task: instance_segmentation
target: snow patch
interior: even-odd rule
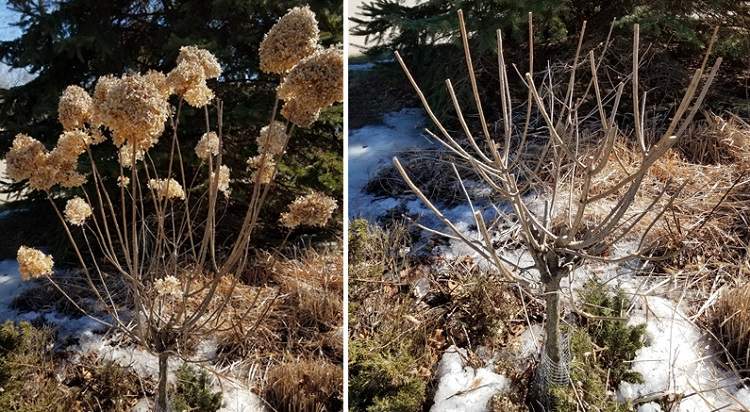
[[[646,323],[647,346],[639,349],[633,362],[633,370],[641,374],[645,382],[640,384],[624,382],[619,386],[618,397],[622,400],[630,400],[661,393],[675,393],[684,395],[677,411],[684,412],[700,412],[739,406],[731,397],[740,381],[732,374],[723,368],[714,357],[714,353],[698,327],[692,323],[679,307],[673,302],[663,297],[649,296],[643,298],[639,306],[635,308],[629,320],[630,324]]]
[[[509,381],[505,376],[494,373],[490,367],[474,368],[466,364],[467,353],[465,349],[461,349],[451,346],[445,351],[439,364],[437,374],[439,382],[431,412],[482,412],[487,411],[487,404],[495,394],[506,391],[509,386]]]

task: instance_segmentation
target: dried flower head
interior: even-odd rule
[[[225,165],[221,165],[219,169],[218,176],[218,191],[222,192],[224,196],[228,198],[231,194],[231,190],[229,186],[230,180],[230,175],[231,169]],[[211,178],[212,182],[216,177],[216,174],[212,172],[211,174]]]
[[[97,119],[111,131],[115,145],[120,146],[127,143],[141,150],[148,150],[158,139],[164,130],[166,120],[169,114],[169,106],[166,97],[149,78],[138,74],[126,75],[119,79],[108,79],[98,82],[94,98],[97,105]]]
[[[217,78],[221,73],[221,68],[214,55],[206,50],[200,49],[194,46],[181,47],[176,67],[167,74],[166,81],[169,86],[174,92],[183,97],[188,104],[197,108],[207,105],[214,97],[214,93],[206,84],[206,79]]]
[[[145,79],[156,87],[163,95],[167,100],[172,93],[171,85],[167,82],[167,78],[165,74],[161,72],[154,70],[149,70],[144,76]]]
[[[62,157],[70,160],[71,161],[76,161],[80,155],[84,153],[91,140],[89,134],[79,130],[75,130],[71,131],[65,131],[58,139],[57,146],[53,149],[53,153],[56,152]]]
[[[308,104],[301,98],[299,98],[285,101],[281,111],[281,113],[284,117],[297,126],[303,128],[309,128],[318,118],[321,111],[312,104]]]
[[[288,211],[281,214],[280,223],[287,228],[293,229],[301,225],[315,227],[322,227],[326,225],[337,206],[336,200],[318,192],[314,192],[307,195],[299,197],[289,205]]]
[[[315,108],[321,109],[343,100],[343,56],[340,50],[332,48],[317,51],[312,55],[305,58],[295,66],[284,79],[283,83],[278,87],[278,95],[281,99],[288,100],[300,99]]]
[[[124,188],[128,186],[130,182],[130,178],[126,176],[121,176],[123,175],[117,177],[117,185],[120,187]]]
[[[92,99],[88,93],[82,88],[78,86],[71,85],[64,90],[60,98],[58,106],[58,118],[64,129],[65,130],[70,130],[82,128],[91,120],[92,112]]]
[[[260,154],[256,156],[248,158],[247,162],[248,168],[254,172],[251,177],[251,181],[261,184],[269,184],[273,178],[275,170],[275,162],[272,157],[266,154]]]
[[[174,276],[170,275],[160,279],[157,279],[154,283],[154,288],[159,296],[168,297],[180,297],[182,294],[181,286],[181,282]]]
[[[134,147],[127,143],[120,147],[118,154],[118,160],[120,164],[123,168],[131,168],[133,163]],[[144,151],[139,149],[140,150],[135,151],[135,161],[138,162],[143,160],[144,156]]]
[[[12,180],[17,181],[28,180],[31,189],[45,191],[58,184],[68,188],[79,186],[85,182],[86,178],[77,171],[77,162],[79,153],[85,149],[85,143],[81,144],[81,140],[86,134],[78,131],[64,132],[58,147],[49,153],[40,142],[24,134],[20,134],[15,137],[11,148],[6,157],[6,172]]]
[[[52,275],[54,262],[52,257],[36,249],[24,246],[21,246],[17,252],[17,261],[19,265],[19,270],[22,280],[26,281],[48,275]]]
[[[77,196],[67,201],[64,213],[66,219],[69,223],[80,227],[92,214],[92,209],[88,202]]]
[[[189,90],[201,84],[205,84],[205,74],[201,65],[197,62],[185,60],[181,62],[166,75],[167,82],[177,95],[182,96]]]
[[[155,191],[157,196],[162,199],[171,199],[176,198],[185,200],[185,194],[182,186],[174,179],[170,178],[168,179],[150,179],[148,183],[149,188]]]
[[[184,61],[188,61],[200,65],[203,70],[205,78],[210,79],[218,78],[221,75],[222,71],[221,67],[216,58],[212,53],[207,50],[199,48],[195,46],[182,46],[180,50],[177,60],[178,65]]]
[[[17,134],[13,140],[11,149],[6,156],[6,172],[11,179],[16,182],[28,179],[36,172],[40,165],[44,164],[46,160],[47,152],[43,144],[36,139],[24,134]]]
[[[301,60],[316,50],[319,37],[318,23],[314,14],[307,5],[303,7],[295,7],[285,14],[269,31],[265,36],[259,48],[260,68],[263,72],[282,74],[288,71]]]
[[[212,90],[203,82],[187,90],[183,95],[183,97],[187,103],[191,106],[196,108],[200,108],[205,106],[211,102],[214,98],[214,94]]]
[[[218,136],[215,132],[209,132],[203,134],[201,138],[197,144],[195,148],[196,155],[203,161],[208,161],[211,156],[215,156],[219,154],[219,150],[220,142]]]
[[[260,133],[257,139],[258,147],[258,151],[261,153],[266,153],[275,156],[282,153],[287,139],[286,131],[286,127],[282,122],[274,121],[272,123],[260,129]]]

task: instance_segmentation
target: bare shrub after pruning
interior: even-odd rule
[[[37,249],[20,247],[18,258],[23,279],[46,277],[79,311],[106,326],[115,328],[136,344],[159,355],[157,410],[167,412],[167,369],[169,356],[183,356],[189,343],[206,336],[218,334],[230,327],[225,312],[233,301],[235,287],[248,262],[249,248],[261,209],[272,188],[277,165],[296,126],[307,127],[316,120],[320,110],[342,100],[342,53],[335,49],[319,50],[317,20],[308,7],[293,9],[275,25],[261,47],[262,68],[283,76],[269,122],[258,137],[259,154],[248,161],[251,168],[248,208],[226,253],[218,254],[216,229],[220,222],[220,191],[228,202],[232,172],[222,161],[222,102],[216,99],[206,81],[221,76],[221,65],[209,51],[192,46],[182,47],[173,71],[100,77],[91,96],[78,85],[66,88],[59,102],[59,119],[65,130],[54,149],[49,152],[39,140],[19,134],[6,158],[8,175],[15,181],[27,180],[30,189],[45,192],[77,255],[85,283],[105,313],[93,313],[68,294],[65,284],[53,275],[53,259]],[[201,162],[194,176],[187,176],[179,136],[180,116],[184,103],[205,111],[205,133],[194,150]],[[293,208],[288,215],[303,220],[294,224],[325,225],[336,206],[333,200],[313,193],[318,205],[301,212]],[[91,147],[111,139],[113,153],[121,161],[117,182],[109,181],[100,173]],[[70,200],[62,212],[49,192],[56,184],[74,190],[81,195]],[[280,99],[310,114],[300,121],[289,116],[278,119]],[[77,170],[81,154],[88,160],[91,172],[88,176]],[[166,147],[168,156],[153,156],[159,147]],[[168,145],[158,144],[168,129]],[[233,307],[230,318],[242,317]],[[166,166],[154,160],[167,157]],[[236,183],[248,184],[248,179],[235,179]],[[258,308],[246,307],[247,314]]]
[[[580,58],[584,24],[564,94],[560,95],[552,84],[552,71],[547,67],[541,79],[534,72],[533,38],[530,34],[529,71],[520,79],[528,90],[523,123],[514,116],[507,69],[503,51],[501,30],[497,31],[500,107],[501,119],[494,129],[486,120],[474,71],[463,13],[458,14],[469,81],[481,129],[477,136],[471,131],[450,79],[445,82],[466,142],[462,145],[434,114],[422,91],[398,52],[396,57],[438,131],[426,133],[442,144],[458,161],[470,166],[478,178],[492,190],[494,197],[506,203],[509,211],[488,223],[466,194],[479,236],[469,236],[445,216],[411,179],[409,173],[395,157],[394,165],[410,188],[421,200],[449,229],[450,233],[428,229],[449,238],[461,241],[486,260],[508,281],[530,286],[540,283],[546,304],[546,341],[539,373],[564,385],[569,379],[565,340],[560,331],[560,281],[588,260],[615,262],[638,258],[649,261],[647,236],[665,212],[669,210],[684,185],[675,185],[667,181],[661,191],[649,199],[642,199],[640,188],[651,167],[675,145],[691,123],[721,63],[720,57],[709,71],[706,67],[710,46],[702,67],[696,70],[680,104],[667,128],[661,133],[646,129],[645,92],[639,88],[639,27],[634,25],[632,73],[606,93],[601,89],[597,74],[608,43],[598,59],[592,50],[586,59]],[[495,232],[508,223],[517,228],[518,238],[534,261],[525,267],[495,244]],[[622,177],[612,180],[603,172],[614,161],[613,148],[632,139],[641,157],[633,168],[626,169]],[[618,128],[618,108],[627,83],[631,84],[634,137]],[[547,135],[542,142],[532,141],[528,126],[539,116],[543,121]],[[576,76],[578,67],[589,67],[590,79],[584,92],[577,97]],[[622,239],[633,240],[635,246],[623,256],[613,257],[607,252]],[[546,194],[540,207],[529,194]],[[597,118],[595,131],[590,128],[591,118]],[[532,20],[529,13],[529,33],[533,33]],[[539,276],[529,276],[529,269],[535,269]],[[460,182],[462,178],[454,165],[454,172]]]

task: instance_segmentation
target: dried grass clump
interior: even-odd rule
[[[333,330],[341,325],[343,317],[343,257],[335,254],[324,254],[309,250],[301,259],[281,261],[274,266],[274,279],[280,285],[281,291],[289,296],[287,302],[293,309],[298,322],[304,326],[320,328],[324,331]]]
[[[450,206],[455,206],[465,201],[465,196],[458,178],[453,168],[455,161],[449,154],[444,151],[414,150],[400,153],[399,157],[403,165],[411,174],[413,181],[434,199],[440,199],[441,205]],[[397,197],[411,193],[409,187],[404,182],[397,169],[391,165],[387,165],[379,170],[376,176],[369,180],[365,188],[366,192],[381,196],[393,196]],[[470,193],[474,199],[483,197],[481,193],[473,193],[469,183],[466,179],[475,177],[474,173],[462,164],[455,164]]]
[[[332,412],[341,410],[343,401],[343,375],[341,365],[331,363],[323,359],[305,359],[296,361],[284,362],[273,367],[268,371],[267,382],[263,392],[265,400],[277,410],[292,412]]]
[[[678,147],[686,159],[691,163],[706,164],[741,164],[743,169],[750,167],[750,125],[738,117],[733,115],[726,119],[711,113],[705,113],[706,120],[700,124],[692,125]]]
[[[713,309],[713,323],[717,335],[739,368],[747,374],[750,369],[750,282],[739,287],[730,290],[719,298]]]
[[[655,162],[648,172],[635,199],[633,208],[626,213],[625,222],[634,221],[641,212],[647,211],[646,218],[635,224],[633,233],[644,232],[654,219],[657,212],[650,207],[651,202],[662,194],[662,198],[657,204],[666,207],[666,199],[673,195],[678,195],[661,218],[654,225],[646,239],[653,250],[676,250],[688,242],[700,239],[704,251],[711,245],[717,246],[717,252],[734,230],[738,213],[747,203],[747,196],[743,193],[748,182],[740,179],[741,173],[734,164],[722,165],[698,164],[687,161],[678,150],[670,150]],[[642,157],[637,149],[629,145],[619,143],[613,148],[611,158],[604,169],[591,184],[590,192],[594,196],[605,194],[603,198],[592,203],[586,210],[583,221],[589,224],[595,224],[605,219],[611,208],[623,191],[608,192],[614,182],[621,180],[637,169]],[[568,193],[578,196],[579,188],[566,189],[560,195],[566,199],[558,203],[568,205]],[[564,213],[559,213],[557,225],[564,225]],[[596,146],[588,150],[596,151]]]

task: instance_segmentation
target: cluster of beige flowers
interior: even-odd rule
[[[253,171],[251,177],[251,181],[261,184],[268,184],[272,181],[275,171],[276,162],[274,160],[272,156],[263,153],[247,159],[247,165],[249,170]]]
[[[79,186],[86,182],[86,177],[77,171],[78,158],[91,145],[100,143],[106,140],[101,130],[108,130],[114,143],[119,149],[118,157],[122,167],[131,167],[135,156],[136,161],[142,160],[146,151],[156,144],[163,131],[170,112],[169,97],[174,93],[184,97],[187,102],[196,107],[202,107],[213,98],[213,93],[206,85],[206,79],[217,78],[221,73],[221,68],[215,57],[209,52],[193,46],[187,46],[180,49],[176,67],[167,75],[153,70],[144,74],[127,74],[120,77],[105,75],[98,79],[92,96],[79,86],[69,86],[63,91],[58,104],[58,118],[64,129],[54,149],[49,152],[40,141],[23,134],[17,135],[7,156],[9,177],[15,181],[28,180],[31,189],[47,191],[56,185],[70,188]]]
[[[218,176],[218,180],[217,185],[218,191],[222,192],[224,196],[228,198],[231,194],[231,190],[229,186],[230,180],[230,175],[231,169],[225,165],[221,165],[219,169]],[[213,181],[216,177],[215,173],[211,173],[211,180]]]
[[[22,280],[26,281],[32,279],[52,274],[54,262],[51,256],[47,255],[36,249],[24,246],[21,246],[17,252],[17,260],[19,264],[19,270]]]
[[[120,147],[118,154],[118,160],[120,164],[123,168],[129,168],[133,166],[133,161],[138,162],[143,160],[146,151],[139,149],[135,150],[134,146],[127,143]]]
[[[122,175],[117,177],[117,183],[118,187],[122,187],[123,188],[127,187],[130,183],[130,178],[126,176]]]
[[[299,62],[288,74],[278,89],[278,96],[285,101],[282,114],[293,123],[301,127],[309,127],[318,117],[320,110],[343,100],[343,56],[340,50],[332,48],[317,51]]]
[[[64,215],[67,221],[72,225],[81,226],[92,214],[92,209],[88,202],[77,196],[67,201],[64,211]]]
[[[323,49],[318,45],[319,33],[315,16],[308,6],[293,8],[274,25],[263,40],[259,50],[261,71],[283,75],[284,79],[278,91],[278,97],[285,101],[280,113],[296,126],[307,128],[318,119],[320,110],[343,100],[343,53],[337,48]]]
[[[328,222],[333,212],[337,207],[336,200],[321,193],[315,192],[299,197],[289,205],[288,211],[281,214],[280,223],[287,228],[292,229],[302,226],[319,227],[325,226]]]
[[[58,118],[64,129],[67,130],[81,129],[91,120],[93,105],[92,99],[84,89],[75,85],[71,85],[66,88],[60,98],[58,106]]]
[[[302,59],[311,54],[316,50],[319,37],[318,23],[315,15],[308,6],[293,8],[274,25],[265,36],[259,48],[260,66],[261,70],[268,73],[284,74]]]
[[[119,147],[126,143],[139,150],[148,150],[156,143],[164,130],[166,121],[169,115],[169,106],[167,98],[164,94],[152,81],[152,77],[136,74],[128,74],[118,78],[106,76],[100,78],[96,86],[93,100],[96,121],[110,130],[115,145]]]
[[[148,187],[153,190],[160,199],[185,199],[185,193],[181,185],[173,178],[167,179],[150,179],[148,183]]]
[[[257,139],[258,149],[259,153],[265,153],[274,156],[280,155],[283,151],[288,137],[286,133],[286,127],[282,122],[274,121],[272,123],[262,128]]]
[[[6,172],[11,179],[15,181],[28,180],[31,189],[46,191],[58,184],[67,188],[81,186],[87,179],[77,171],[77,157],[85,151],[86,145],[85,134],[76,131],[64,132],[60,139],[61,144],[50,152],[44,146],[41,142],[25,134],[19,134],[14,138],[11,149],[6,156]]]
[[[214,132],[207,132],[209,133],[204,133],[195,148],[196,155],[203,161],[208,161],[211,156],[217,156],[219,152],[220,141],[218,135]]]
[[[213,91],[206,85],[206,80],[217,78],[221,75],[222,69],[214,55],[207,51],[193,46],[186,46],[181,48],[177,61],[177,66],[166,75],[166,83],[171,90],[178,95],[184,98],[189,105],[199,108],[204,106],[210,102],[214,97]]]
[[[182,295],[181,282],[175,276],[169,275],[165,277],[155,280],[154,284],[154,288],[156,292],[159,296],[168,297],[179,297]]]

